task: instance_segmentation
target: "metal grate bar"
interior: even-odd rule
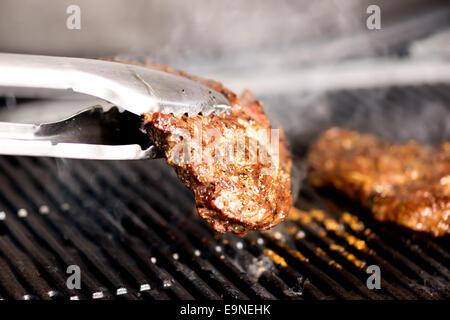
[[[410,249],[410,244],[404,243],[396,249],[390,248],[395,245],[395,239],[389,240],[390,245],[387,244],[376,235],[379,234],[383,234],[383,237],[388,237],[387,233],[380,230],[376,234],[369,231],[372,229],[360,228],[364,230],[356,231],[347,225],[349,224],[344,223],[347,229],[353,236],[360,237],[377,253],[377,256],[371,256],[371,258],[377,260],[377,263],[381,263],[379,256],[386,256],[391,263],[382,263],[384,269],[393,274],[393,278],[401,282],[417,295],[423,298],[432,299],[441,294],[447,295],[447,290],[441,280],[442,279],[436,280],[428,274],[414,262],[399,251],[406,252]],[[431,278],[433,278],[432,282],[439,287],[435,288],[439,291],[435,292],[430,291],[428,287],[422,285],[417,281],[426,281]],[[390,265],[392,263],[396,264],[402,270],[410,270],[410,276],[414,277],[416,280],[409,278],[402,272]],[[309,196],[315,199],[311,205],[317,208],[317,201],[320,201],[320,197],[316,195],[311,195]],[[323,221],[316,221],[319,223],[323,223]],[[371,227],[378,228],[372,224]],[[316,192],[311,190],[310,190],[307,192]],[[391,258],[395,256],[395,260]],[[399,235],[395,238],[398,239]]]
[[[76,251],[74,251],[72,247],[63,247],[62,243],[67,242],[67,238],[63,234],[59,235],[58,226],[52,225],[52,223],[43,219],[47,219],[45,216],[51,212],[56,212],[59,208],[55,208],[46,201],[35,197],[36,193],[29,189],[32,185],[31,183],[23,186],[22,190],[26,190],[32,197],[33,203],[37,205],[47,203],[44,207],[40,207],[40,209],[44,208],[40,215],[35,214],[33,209],[26,218],[22,220],[29,227],[30,231],[33,235],[34,239],[39,241],[44,246],[61,262],[63,266],[78,265],[84,270],[82,279],[83,287],[89,288],[90,292],[103,292],[107,289],[104,288],[96,281],[94,276],[90,273],[88,268],[81,262],[82,260]],[[2,158],[0,160],[0,165],[5,172],[13,172],[13,168]],[[22,179],[25,172],[21,171],[21,175],[15,178]]]
[[[146,199],[159,200],[159,202],[164,201],[162,196],[156,197],[154,195],[155,191],[148,190],[148,192],[142,195],[142,201],[136,200],[136,196],[130,195],[132,200],[134,198],[135,204],[129,207],[134,207],[134,212],[139,215],[140,214],[145,219],[147,224],[151,223],[156,226],[162,226],[162,232],[167,232],[166,236],[170,236],[175,244],[179,246],[183,245],[188,246],[184,251],[195,253],[195,246],[191,244],[189,240],[180,232],[172,227],[174,220],[172,216],[170,226],[167,221],[163,217],[158,215],[156,211],[149,204],[144,201]],[[109,180],[108,183],[112,183],[116,186],[120,186],[124,181],[120,181]],[[117,191],[125,197],[127,196],[126,189],[128,188],[124,188]],[[146,189],[146,185],[138,185],[138,189]],[[106,178],[112,179],[115,175],[109,174]],[[167,203],[163,205],[166,209],[171,207]],[[103,174],[108,172],[112,173],[114,171],[108,171],[104,170]],[[129,183],[126,187],[133,188]],[[214,270],[214,273],[218,274],[218,270]],[[235,296],[234,292],[229,296]],[[182,213],[184,221],[186,218]],[[230,288],[230,283],[226,286]],[[232,285],[234,291],[235,293],[235,287]],[[155,202],[151,201],[152,205]]]
[[[123,256],[119,259],[117,256],[117,250],[111,245],[106,237],[112,234],[101,230],[95,225],[98,223],[97,216],[98,212],[91,207],[92,203],[80,207],[77,203],[84,203],[80,200],[84,197],[79,198],[75,197],[77,193],[73,192],[74,190],[69,191],[64,187],[71,186],[71,184],[62,184],[58,190],[53,190],[52,194],[58,194],[62,198],[68,195],[73,198],[68,202],[73,211],[68,213],[74,221],[87,226],[84,231],[88,236],[93,237],[90,241],[98,242],[102,245],[102,249],[106,252],[107,257],[104,257],[105,263],[109,257],[110,262],[112,260],[113,267],[119,268],[119,270],[125,271],[125,274],[133,279],[131,284],[125,280],[113,283],[113,291],[117,292],[123,292],[123,288],[129,291],[141,290],[142,286],[146,287],[147,283],[152,288],[156,288],[157,284],[148,279],[142,280],[144,277],[142,272],[137,268],[127,265],[127,261],[131,261],[128,256]],[[159,290],[155,289],[148,293],[148,294],[154,298],[167,298],[167,294],[159,292]],[[95,214],[95,217],[89,220],[86,215],[81,214],[86,211],[91,213],[91,216]],[[90,261],[95,261],[95,257],[89,257]],[[159,271],[168,278],[170,278],[163,271]],[[90,197],[86,194],[82,194],[86,198]],[[64,191],[67,194],[62,194],[60,190]],[[126,274],[133,270],[132,274]],[[52,170],[50,163],[49,165],[50,170]],[[96,260],[96,264],[101,263]],[[55,177],[53,178],[57,180],[59,178]],[[157,273],[156,268],[153,269]],[[124,285],[125,281],[128,285]],[[107,279],[102,279],[105,280],[109,282]]]
[[[211,242],[206,248],[216,256],[220,258],[221,254],[219,254],[213,250],[211,251],[211,247],[217,246],[217,241],[211,237],[211,233],[205,233],[205,229],[203,224],[198,224],[199,219],[197,218],[186,216],[186,214],[182,212],[183,209],[179,209],[166,202],[164,203],[164,197],[161,195],[154,198],[151,202],[153,205],[153,200],[157,200],[157,204],[159,201],[158,211],[164,214],[165,217],[170,216],[171,225],[170,223],[169,230],[173,224],[182,224],[186,230],[181,232],[171,229],[171,235],[173,236],[175,231],[177,238],[183,238],[183,235],[186,231],[191,230],[189,227],[193,228],[189,234],[202,235],[202,237],[196,237],[194,241],[198,243],[192,247],[201,247],[208,238]],[[181,208],[184,208],[186,213],[186,210],[191,211],[193,206],[192,199],[187,197],[183,199],[183,197],[179,195],[184,193],[175,191],[177,195],[177,202],[181,204]],[[146,190],[142,197],[146,199],[151,198],[155,194],[155,190],[162,189],[160,188],[149,189],[147,185],[150,182],[146,181],[141,183],[140,182],[137,192],[140,190]],[[227,259],[219,259],[220,263],[218,264],[223,264],[222,261]],[[243,275],[240,272],[238,279],[241,279]],[[189,239],[188,241],[182,241],[182,243],[189,243]],[[153,211],[144,211],[148,213]],[[223,266],[219,266],[219,268],[223,268]],[[172,177],[168,179],[174,179]],[[134,187],[131,184],[130,187]],[[166,210],[162,210],[164,207]],[[229,273],[229,270],[225,271]]]

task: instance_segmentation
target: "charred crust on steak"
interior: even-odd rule
[[[147,132],[156,145],[164,151],[168,164],[174,168],[179,178],[194,194],[198,213],[204,219],[218,232],[231,232],[243,236],[251,230],[263,230],[271,228],[286,219],[292,203],[290,174],[291,166],[291,158],[284,135],[279,131],[279,145],[276,156],[270,152],[264,141],[254,133],[258,130],[270,131],[271,127],[268,117],[264,114],[261,102],[256,100],[249,91],[245,91],[240,97],[224,87],[220,83],[191,76],[183,72],[155,64],[146,63],[145,66],[180,75],[199,82],[224,95],[232,106],[232,111],[228,114],[189,117],[185,115],[180,117],[169,114],[157,113],[144,114],[143,119]],[[194,160],[187,163],[175,162],[171,160],[176,146],[183,138],[179,130],[187,130],[190,134],[194,132],[196,123],[200,123],[202,127],[216,129],[223,135],[218,138],[229,144],[237,130],[242,130],[246,135],[245,155],[249,155],[248,145],[252,139],[257,142],[258,154],[265,151],[271,161],[278,157],[276,169],[271,175],[262,173],[271,163],[254,162],[246,161],[239,163],[205,162],[206,159]],[[206,135],[203,129],[201,143],[189,142],[192,150],[208,148],[212,138]]]

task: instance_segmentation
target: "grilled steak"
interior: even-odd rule
[[[314,186],[327,187],[334,187],[371,210],[374,217],[379,221],[392,222],[414,230],[430,233],[437,237],[450,233],[450,143],[446,142],[437,148],[422,146],[413,141],[405,144],[391,144],[381,140],[371,134],[364,134],[345,129],[331,128],[324,133],[310,150],[308,158],[310,166],[309,179]]]
[[[286,218],[292,202],[290,187],[290,178],[291,158],[282,132],[276,139],[275,148],[270,148],[273,144],[270,121],[264,113],[261,104],[247,90],[240,98],[219,83],[195,78],[169,68],[153,65],[148,66],[179,74],[200,82],[224,95],[231,102],[232,110],[231,114],[189,117],[185,116],[179,117],[161,113],[150,113],[143,115],[147,131],[157,146],[164,150],[168,164],[174,167],[180,180],[194,193],[199,215],[212,225],[217,232],[230,231],[242,236],[251,230],[263,230],[275,226]],[[231,146],[232,152],[224,156],[224,151]]]

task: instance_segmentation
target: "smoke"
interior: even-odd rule
[[[275,126],[281,126],[286,134],[295,156],[303,156],[320,133],[332,126],[340,126],[364,132],[375,134],[388,141],[397,142],[404,142],[413,139],[422,143],[434,145],[450,140],[450,100],[448,95],[449,85],[440,85],[430,86],[422,85],[420,86],[411,86],[334,91],[272,96],[261,97],[267,104],[277,107],[265,109]]]
[[[417,99],[399,98],[390,89],[358,89],[355,93],[333,91],[363,84],[365,88],[370,88],[370,74],[382,65],[373,59],[372,69],[366,68],[372,59],[380,55],[396,56],[398,52],[393,49],[449,25],[448,10],[432,9],[432,1],[414,0],[385,1],[357,0],[341,1],[337,0],[315,1],[300,0],[262,1],[258,0],[240,1],[201,0],[185,1],[135,1],[132,6],[125,0],[78,1],[81,11],[81,29],[74,33],[65,28],[65,9],[71,2],[61,1],[56,5],[51,1],[39,2],[39,11],[33,1],[3,0],[0,5],[0,50],[21,52],[94,57],[111,56],[128,59],[150,60],[169,65],[197,75],[221,81],[239,94],[245,88],[251,89],[257,98],[264,102],[264,108],[276,127],[283,127],[291,143],[299,152],[322,131],[331,125],[340,125],[371,132],[393,139],[405,140],[412,138],[425,142],[448,139],[448,108],[443,97],[437,98],[425,91],[416,94],[412,88],[405,91],[410,95],[418,95]],[[365,24],[367,15],[365,10],[369,4],[378,4],[382,9],[382,31],[368,31]],[[430,55],[426,42],[414,45],[411,50],[412,56],[427,61]],[[417,86],[421,77],[430,75],[429,68],[416,73]],[[438,48],[447,47],[441,40],[449,37],[444,35],[432,43]],[[359,65],[351,62],[364,60],[369,63]],[[383,65],[382,77],[384,70],[392,69],[390,64]],[[366,70],[364,77],[356,77],[362,69]]]

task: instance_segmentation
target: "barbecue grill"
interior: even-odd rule
[[[369,212],[335,191],[312,188],[300,173],[296,178],[300,186],[290,217],[274,229],[262,232],[251,232],[243,238],[230,234],[218,234],[198,216],[192,194],[178,179],[172,169],[162,159],[147,161],[103,161],[58,159],[39,157],[0,156],[0,300],[104,300],[255,299],[259,300],[378,299],[450,299],[450,237],[437,238],[375,221]],[[450,85],[445,71],[438,80],[409,83],[364,83],[363,88],[340,86],[319,88],[307,80],[303,83],[307,88],[282,80],[301,73],[304,66],[311,63],[335,65],[336,60],[392,58],[407,58],[412,42],[449,27],[450,10],[440,3],[445,10],[431,10],[391,26],[383,26],[383,33],[349,37],[344,36],[313,43],[308,55],[302,47],[286,47],[286,64],[263,70],[252,78],[248,76],[271,56],[264,51],[253,60],[246,57],[243,43],[234,43],[233,51],[194,59],[189,71],[214,78],[237,91],[247,82],[257,98],[263,101],[265,110],[274,125],[284,128],[297,166],[304,169],[306,152],[320,133],[332,126],[341,126],[375,134],[388,141],[404,142],[410,139],[433,145],[450,140]],[[8,96],[0,100],[0,120],[7,121],[58,113],[59,99],[49,102]],[[381,289],[369,289],[366,282],[370,274],[366,270],[373,264],[381,269]],[[67,286],[68,266],[79,266],[81,274],[81,289],[71,289]],[[161,62],[183,67],[187,61],[160,52]],[[237,63],[228,71],[228,67],[235,59],[235,52],[247,63]],[[264,77],[278,67],[281,71],[278,77]],[[36,109],[35,103],[54,108]],[[12,42],[7,42],[0,50],[8,50]],[[330,57],[329,52],[336,52],[337,57]],[[221,51],[218,45],[211,50]],[[203,64],[194,64],[205,58]]]
[[[313,189],[304,181],[296,203],[297,210],[292,213],[290,219],[273,230],[262,232],[252,232],[243,239],[230,234],[218,235],[198,217],[192,195],[179,181],[163,160],[114,162],[108,161],[60,160],[44,158],[1,156],[0,161],[0,266],[0,296],[4,299],[444,299],[450,298],[450,257],[448,237],[438,239],[374,221],[369,214],[341,196],[330,191]],[[437,142],[449,137],[448,119],[450,115],[450,88],[446,85],[339,91],[325,94],[323,98],[331,102],[329,108],[339,104],[330,118],[320,122],[324,127],[332,124],[345,125],[349,119],[341,110],[358,105],[365,117],[346,125],[365,130],[379,110],[386,110],[386,119],[393,119],[389,111],[408,108],[412,100],[417,104],[432,103],[448,117],[428,119],[421,113],[421,118],[427,126],[433,124],[441,130],[430,130],[430,135],[422,138]],[[382,273],[381,290],[369,290],[366,285],[368,265],[378,265]],[[81,271],[81,290],[70,290],[66,285],[68,265],[78,265]],[[294,141],[293,148],[300,156],[319,129],[303,137],[304,141]],[[374,105],[363,107],[369,93],[379,97]],[[393,121],[390,136],[401,129]],[[411,119],[403,118],[405,126],[418,115],[414,112]]]

